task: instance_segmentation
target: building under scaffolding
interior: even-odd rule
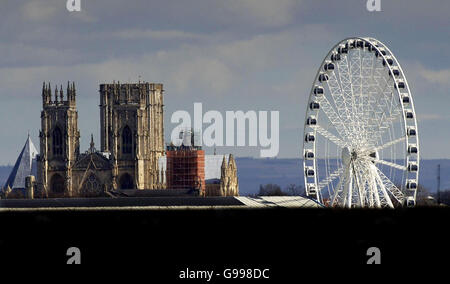
[[[198,134],[193,132],[192,130],[185,130],[180,133],[180,139],[182,139],[182,144],[179,146],[169,145],[166,152],[167,162],[166,176],[167,188],[176,189],[180,189],[191,188],[199,191],[199,195],[203,196],[205,192],[205,154],[203,149],[198,145],[197,140]]]
[[[159,176],[161,181],[166,183],[167,188],[176,190],[187,189],[191,189],[197,191],[199,196],[239,196],[239,190],[236,164],[232,155],[227,156],[223,155],[205,155],[198,138],[200,134],[189,129],[180,132],[180,138],[182,142],[180,146],[167,145],[166,156],[160,158],[158,162],[160,171]]]
[[[166,154],[167,158],[167,170],[166,174],[167,180],[167,188],[176,189],[190,188],[199,190],[200,195],[203,195],[205,188],[205,156],[203,150],[186,148],[184,147],[177,147],[178,149],[167,150]]]

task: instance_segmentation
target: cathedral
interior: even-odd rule
[[[90,149],[84,153],[80,153],[80,134],[77,123],[78,119],[75,84],[68,83],[65,94],[62,86],[52,91],[50,85],[43,84],[42,97],[43,109],[41,113],[40,152],[37,158],[37,172],[35,196],[46,197],[81,197],[97,196],[106,191],[112,191],[122,189],[157,189],[164,188],[164,184],[159,180],[158,159],[164,154],[163,97],[163,85],[159,84],[138,82],[133,84],[112,83],[100,85],[100,104],[101,142],[100,151],[96,150],[92,140]]]
[[[40,151],[35,157],[37,168],[34,174],[29,168],[28,184],[30,188],[21,189],[29,193],[24,196],[36,198],[89,197],[103,196],[107,193],[129,190],[168,190],[166,182],[166,152],[164,140],[164,101],[162,84],[144,82],[123,84],[114,82],[110,84],[101,84],[99,89],[100,97],[100,131],[101,143],[99,151],[95,147],[92,134],[89,150],[80,153],[80,132],[78,128],[78,114],[76,104],[76,89],[74,83],[68,83],[66,91],[62,87],[52,90],[50,84],[44,83],[42,89],[42,103],[40,139]],[[203,187],[197,188],[202,196],[232,196],[239,195],[236,164],[231,154],[226,162],[225,156],[207,155],[202,164],[206,173],[201,175]],[[11,176],[17,171],[13,170]],[[15,176],[8,179],[14,180]],[[22,164],[19,160],[16,164]]]

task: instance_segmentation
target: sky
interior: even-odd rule
[[[75,81],[81,138],[81,151],[88,150],[91,132],[99,145],[99,84],[115,81],[126,82],[145,81],[163,83],[165,91],[165,137],[168,142],[172,129],[177,125],[170,122],[171,114],[178,110],[193,111],[195,101],[203,103],[203,111],[216,110],[225,115],[225,111],[280,111],[280,143],[279,158],[300,157],[306,103],[317,69],[330,48],[344,38],[355,36],[373,37],[385,43],[395,55],[405,71],[414,100],[418,121],[422,158],[450,158],[448,143],[450,139],[450,95],[450,0],[381,0],[381,12],[368,12],[365,0],[171,0],[158,1],[130,0],[81,0],[81,12],[67,12],[65,0],[1,0],[0,5],[0,164],[13,164],[25,142],[28,132],[39,150],[39,137],[42,81],[65,86],[68,80]],[[232,153],[238,156],[259,156],[260,147],[217,147],[217,153]]]

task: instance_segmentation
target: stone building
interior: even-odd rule
[[[206,167],[207,176],[206,185],[205,196],[239,196],[239,187],[237,173],[237,168],[236,163],[234,157],[230,154],[227,160],[227,156],[225,154],[223,157],[219,173],[214,173],[218,171],[217,170],[216,162],[218,158],[222,157],[219,155],[211,155],[207,156]]]
[[[223,162],[221,168],[221,176],[222,176],[220,184],[220,196],[239,196],[239,189],[236,163],[234,157],[230,154],[229,158],[227,163],[224,156]]]
[[[111,158],[113,170],[112,175],[114,184],[113,188],[155,189],[161,187],[158,178],[158,158],[164,154],[164,116],[163,85],[146,83],[132,84],[114,84],[100,84],[101,152],[111,153]]]
[[[164,153],[163,98],[163,84],[140,83],[124,84],[116,83],[100,85],[101,150],[97,151],[94,146],[92,137],[90,149],[84,153],[80,153],[80,133],[78,127],[78,115],[76,107],[76,93],[75,84],[68,83],[65,97],[62,86],[55,89],[53,98],[50,86],[44,83],[42,91],[43,109],[41,115],[40,148],[40,154],[37,158],[37,182],[35,196],[46,197],[100,196],[106,191],[125,189],[155,189],[164,187],[158,178],[158,160]]]
[[[40,149],[38,154],[29,137],[0,196],[11,198],[88,197],[107,196],[117,194],[124,194],[123,190],[135,195],[139,192],[145,193],[172,194],[182,193],[179,188],[167,188],[166,182],[167,174],[167,164],[164,139],[164,129],[163,118],[164,114],[163,85],[145,82],[122,84],[118,83],[100,85],[100,132],[101,141],[100,150],[96,150],[92,134],[89,150],[80,153],[80,132],[78,128],[78,114],[76,104],[76,91],[74,83],[68,83],[66,92],[61,85],[52,91],[49,83],[42,86],[42,97],[41,128],[39,133]],[[200,192],[201,196],[239,196],[236,164],[231,154],[228,159],[218,155],[203,155],[202,162],[199,167],[201,173],[191,178],[195,180],[202,179],[202,186]]]

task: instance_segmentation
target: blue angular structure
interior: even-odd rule
[[[38,151],[31,140],[30,136],[28,135],[26,142],[6,182],[4,186],[5,189],[9,187],[10,189],[15,190],[25,190],[25,178],[30,175],[36,176],[37,172],[36,161],[36,156],[38,155]]]

